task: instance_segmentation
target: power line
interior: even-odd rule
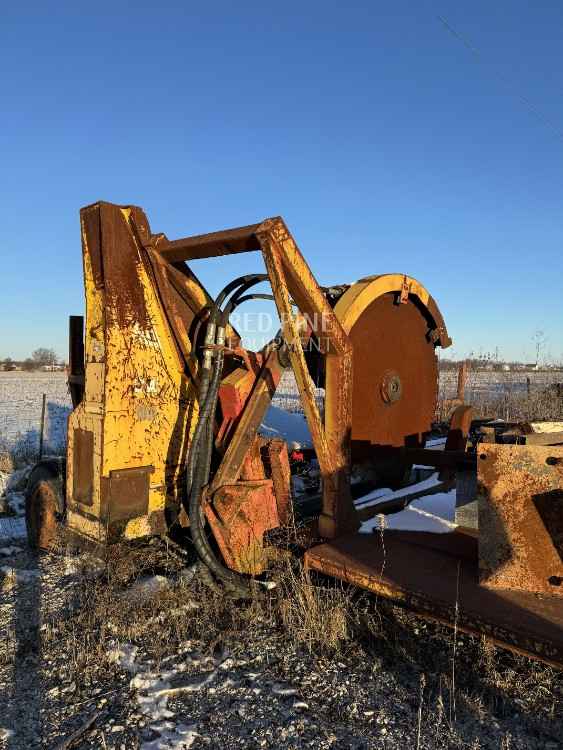
[[[540,121],[551,129],[563,142],[563,130],[542,113],[524,94],[516,91],[518,97],[536,117]],[[473,55],[477,59],[488,62],[484,57],[478,48],[477,48],[465,37],[452,27],[448,21],[442,16],[438,15],[438,18],[449,33],[466,47]],[[507,84],[513,88],[513,83],[501,73],[496,72],[497,77],[505,84]]]

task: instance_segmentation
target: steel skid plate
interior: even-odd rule
[[[479,585],[478,542],[474,535],[457,531],[445,534],[424,532],[390,531],[368,535],[354,534],[309,549],[305,555],[305,564],[309,568],[353,584],[395,601],[424,616],[473,634],[483,634],[496,644],[559,667],[563,666],[563,600],[561,596],[510,590],[496,590]]]

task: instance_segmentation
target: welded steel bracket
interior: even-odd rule
[[[563,595],[563,447],[551,447],[480,444],[478,456],[479,563],[480,583],[490,588],[519,590],[537,593]]]

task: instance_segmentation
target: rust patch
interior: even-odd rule
[[[136,242],[122,210],[117,206],[101,202],[100,207],[103,259],[103,267],[106,295],[106,307],[109,325],[116,325],[123,330],[136,324],[141,331],[151,330],[151,322],[143,291],[143,286],[140,276],[142,270],[148,272],[141,254],[146,252]]]
[[[205,513],[226,563],[232,570],[257,576],[268,567],[268,558],[263,545],[264,532],[279,526],[279,521],[271,479],[262,481],[238,482],[232,485],[223,485],[213,496],[213,504],[205,503]]]
[[[286,524],[288,520],[291,497],[291,472],[288,455],[287,444],[282,439],[270,439],[264,447],[262,452],[266,454],[266,464],[268,472],[272,479],[276,503],[279,522],[282,525]]]
[[[100,204],[96,204],[83,208],[80,213],[81,217],[83,234],[83,250],[84,254],[89,253],[94,283],[97,289],[103,289],[104,283],[103,264],[101,244],[101,227]]]
[[[93,432],[77,428],[73,431],[73,448],[72,452],[73,470],[73,500],[84,505],[91,506],[93,502],[93,497],[94,459],[93,455],[94,447],[94,437]]]
[[[149,514],[149,524],[152,534],[157,535],[162,535],[166,533],[167,529],[167,525],[164,510],[156,510]]]
[[[112,522],[130,519],[145,515],[148,511],[150,477],[153,467],[145,467],[117,470],[111,471],[109,479],[110,491],[110,499],[108,511],[108,517]]]
[[[480,581],[488,587],[563,595],[563,564],[560,552],[563,533],[563,515],[560,510],[563,484],[563,472],[558,462],[563,459],[563,447],[551,447],[480,444],[478,458],[479,546]]]

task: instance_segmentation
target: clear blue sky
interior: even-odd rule
[[[454,342],[453,355],[498,349],[506,357],[531,359],[533,331],[544,329],[552,357],[563,358],[563,5],[558,2],[404,2],[210,2],[202,3],[4,3],[0,28],[1,100],[0,137],[1,213],[0,356],[25,357],[37,346],[50,346],[66,357],[67,314],[83,312],[78,208],[99,199],[140,205],[147,210],[153,231],[165,231],[171,238],[244,224],[282,214],[321,283],[348,282],[367,274],[403,271],[420,279],[438,300]],[[234,274],[255,268],[259,259],[242,256],[195,268],[213,292]],[[439,14],[481,51],[479,60],[443,26]],[[526,97],[553,128],[533,113],[520,97]]]

